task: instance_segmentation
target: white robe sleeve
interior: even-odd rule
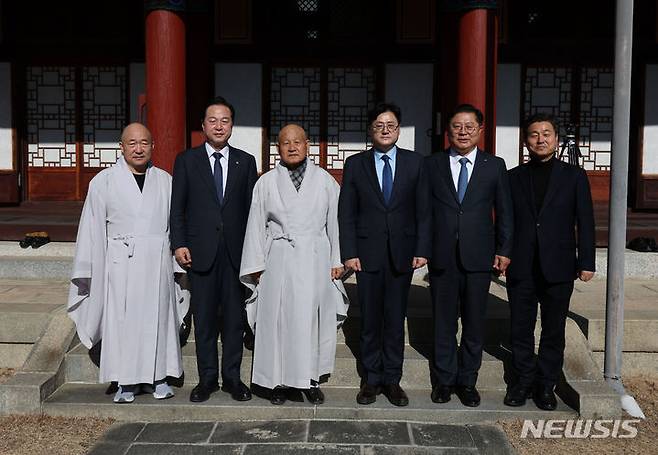
[[[256,283],[251,274],[264,271],[265,269],[267,251],[266,251],[266,227],[265,196],[266,191],[263,187],[264,180],[261,178],[255,185],[246,229],[242,253],[240,272],[240,281],[253,292],[256,286]]]
[[[327,190],[329,193],[329,205],[327,215],[327,234],[330,242],[331,250],[330,260],[333,268],[342,266],[340,253],[339,240],[338,209],[338,203],[340,187],[332,177],[329,177],[329,181]],[[340,279],[334,279],[333,284],[340,295],[336,300],[336,305],[337,327],[340,328],[346,319],[349,305],[349,299],[343,283]]]
[[[332,268],[340,267],[343,265],[341,261],[339,242],[338,206],[338,203],[340,188],[336,181],[331,176],[327,190],[329,194],[329,204],[327,218],[327,233],[331,247],[331,260]]]
[[[105,282],[106,278],[105,261],[107,248],[106,225],[106,212],[105,189],[107,182],[107,174],[100,174],[91,181],[80,219],[76,244],[76,253],[74,261],[67,308],[69,316],[76,324],[77,332],[81,342],[89,349],[100,340],[102,333],[101,325],[105,303]]]

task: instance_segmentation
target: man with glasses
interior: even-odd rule
[[[478,372],[481,365],[485,331],[486,309],[491,271],[505,275],[512,249],[512,202],[505,164],[503,160],[488,154],[478,148],[483,126],[483,114],[472,105],[464,104],[457,107],[454,114],[449,117],[447,132],[450,146],[445,152],[434,154],[426,159],[426,170],[430,184],[430,193],[432,216],[432,249],[429,272],[434,318],[434,351],[432,401],[436,403],[448,402],[454,390],[465,406],[475,407],[480,404],[480,396],[476,388]],[[462,330],[461,341],[458,348],[456,340],[458,319],[461,315]]]
[[[399,384],[402,376],[404,341],[404,327],[408,294],[414,269],[425,266],[430,250],[430,223],[427,186],[421,155],[396,147],[399,134],[401,114],[399,107],[393,104],[380,103],[368,115],[368,124],[374,148],[348,158],[345,163],[338,210],[341,256],[346,268],[356,272],[361,319],[360,351],[364,374],[356,402],[366,405],[376,401],[376,396],[382,391],[391,403],[397,406],[406,406],[409,398]]]
[[[217,97],[205,109],[202,126],[206,141],[203,145],[188,150],[178,155],[174,164],[171,203],[171,245],[179,264],[188,269],[192,290],[192,305],[199,383],[190,393],[191,402],[204,402],[219,388],[218,337],[221,332],[222,350],[222,390],[230,394],[235,401],[251,400],[251,390],[240,380],[244,326],[244,305],[245,289],[238,279],[244,237],[253,189],[257,176],[255,160],[253,156],[228,144],[235,118],[235,109],[225,98]]]

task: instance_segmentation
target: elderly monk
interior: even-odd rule
[[[337,321],[346,318],[347,298],[340,278],[343,271],[340,260],[337,211],[339,186],[330,175],[307,158],[309,141],[303,128],[290,123],[280,131],[277,145],[281,161],[274,170],[262,176],[255,185],[242,255],[240,280],[254,292],[246,304],[249,320],[255,331],[252,382],[272,390],[271,403],[279,406],[286,401],[288,388],[302,389],[310,403],[319,404],[324,403],[324,396],[318,385],[320,377],[333,372],[335,356]]]
[[[99,382],[116,381],[120,385],[113,402],[131,403],[141,384],[147,384],[157,400],[171,397],[175,394],[166,381],[166,377],[180,377],[183,371],[178,332],[182,317],[186,311],[187,299],[178,300],[174,278],[174,262],[169,243],[168,228],[171,176],[166,172],[149,164],[154,145],[151,134],[145,126],[134,122],[124,129],[120,143],[122,155],[114,166],[103,170],[91,180],[80,220],[68,304],[68,314],[75,322],[80,340],[88,349],[102,339]]]

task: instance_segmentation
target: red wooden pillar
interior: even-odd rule
[[[157,166],[171,173],[176,155],[186,147],[186,121],[185,70],[186,66],[185,43],[185,24],[182,11],[184,2],[176,1],[163,2],[146,0],[145,4],[146,12],[146,95],[147,125],[153,136],[155,143],[153,162]]]
[[[467,103],[472,104],[483,112],[485,117],[485,128],[479,146],[491,153],[495,153],[495,103],[497,52],[497,2],[493,0],[444,0],[444,23],[450,24],[446,29],[452,38],[447,41],[444,33],[444,43],[454,48],[449,50],[444,49],[443,67],[449,70],[441,84],[443,90],[448,90],[452,95],[444,96],[441,105],[445,106],[446,115],[458,104]]]

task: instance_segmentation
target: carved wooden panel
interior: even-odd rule
[[[270,133],[267,163],[270,169],[278,162],[277,137],[281,127],[288,123],[299,123],[307,132],[311,143],[309,155],[316,164],[324,166],[339,178],[345,161],[350,155],[366,150],[370,145],[367,133],[367,112],[375,105],[376,89],[376,76],[375,69],[371,67],[331,67],[327,68],[307,67],[297,68],[277,67],[272,69],[270,91]]]
[[[329,68],[328,77],[328,106],[327,169],[342,169],[345,161],[349,156],[367,149],[370,145],[367,133],[367,112],[374,107],[375,99],[375,76],[373,68]]]
[[[26,110],[27,162],[29,167],[76,167],[76,140],[75,131],[76,121],[75,68],[66,66],[61,67],[33,66],[26,69]]]
[[[614,91],[613,87],[614,77],[614,72],[613,68],[586,67],[581,70],[580,97],[579,134],[578,143],[583,157],[583,167],[587,170],[594,170],[609,171],[611,162],[613,105]]]
[[[614,94],[613,81],[614,72],[612,68],[600,67],[527,67],[524,86],[524,117],[537,112],[545,112],[556,116],[560,124],[561,141],[565,137],[566,125],[570,123],[576,125],[577,143],[582,155],[580,163],[587,171],[609,171],[612,135],[612,103]],[[528,150],[522,145],[524,161],[528,159]],[[565,161],[569,161],[566,151],[561,158]]]
[[[278,153],[276,146],[279,132],[281,127],[289,123],[297,123],[306,130],[310,143],[309,155],[315,164],[320,164],[320,119],[321,75],[320,68],[309,67],[301,68],[295,68],[278,67],[272,69],[270,89],[270,112],[269,169],[273,168],[279,160]]]
[[[84,198],[89,179],[102,168],[114,165],[120,153],[118,143],[121,131],[127,121],[127,72],[125,66],[88,66],[84,67],[62,66],[28,66],[26,70],[26,152],[28,200],[74,200]]]

